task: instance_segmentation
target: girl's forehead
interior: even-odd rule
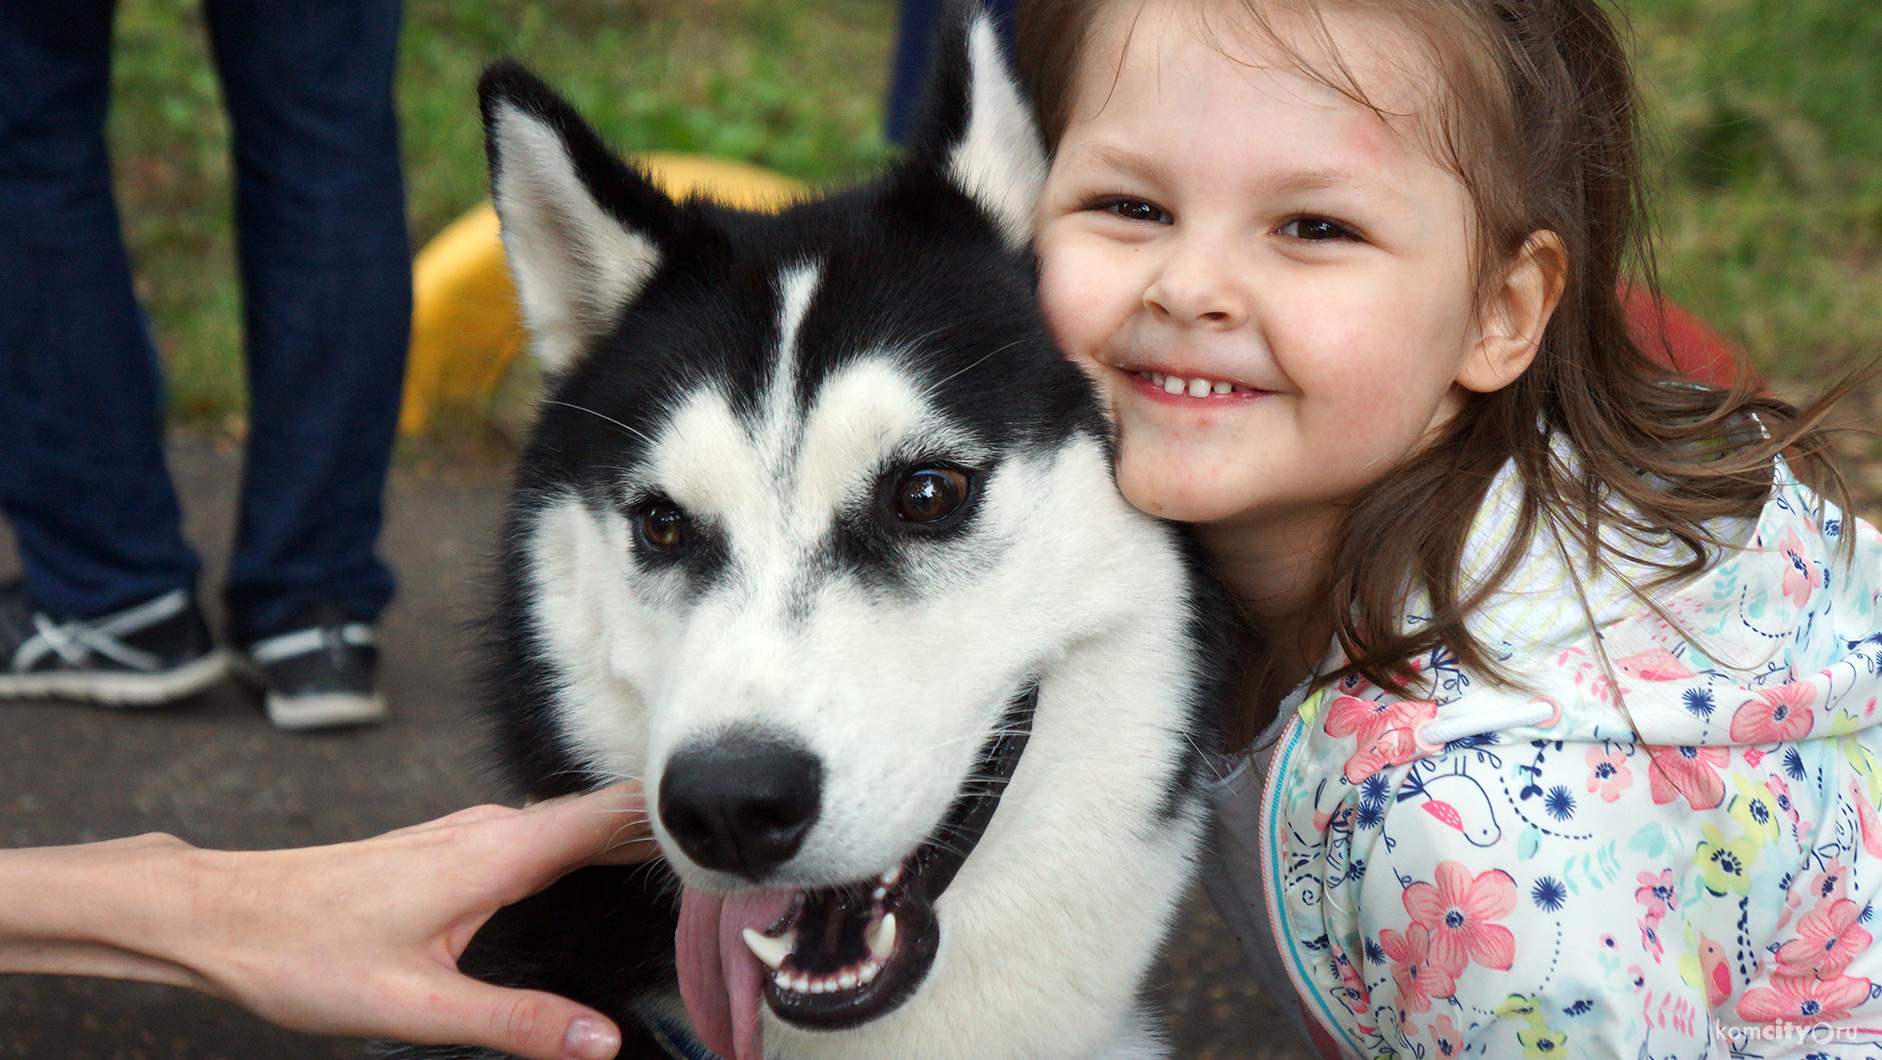
[[[1281,102],[1324,111],[1364,110],[1374,121],[1361,123],[1398,138],[1398,146],[1425,146],[1444,101],[1437,62],[1428,45],[1399,20],[1379,11],[1340,6],[1316,7],[1301,3],[1274,3],[1251,8],[1239,0],[1113,0],[1096,18],[1074,82],[1072,122],[1091,117],[1117,101],[1119,90],[1141,93],[1188,83],[1218,81],[1233,95],[1236,80]]]

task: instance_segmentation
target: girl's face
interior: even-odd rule
[[[1461,181],[1425,156],[1418,123],[1432,96],[1428,64],[1402,61],[1423,52],[1387,23],[1327,15],[1336,45],[1369,97],[1394,117],[1392,123],[1308,76],[1224,15],[1207,31],[1198,16],[1236,5],[1150,0],[1147,5],[1113,4],[1090,45],[1043,196],[1037,240],[1044,311],[1064,351],[1096,380],[1120,431],[1119,486],[1140,510],[1255,539],[1294,540],[1332,528],[1339,502],[1386,475],[1462,405],[1464,389],[1482,389],[1468,368],[1479,337],[1472,305],[1472,209]]]

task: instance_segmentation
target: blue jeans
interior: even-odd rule
[[[237,235],[245,308],[250,427],[227,596],[234,637],[242,641],[281,632],[323,605],[370,622],[393,595],[392,575],[374,554],[408,341],[411,274],[392,85],[400,0],[206,0],[205,12],[233,129]],[[88,619],[177,588],[194,589],[201,562],[180,535],[180,508],[163,456],[163,387],[157,355],[135,296],[113,193],[103,132],[109,93],[113,0],[0,0],[0,506],[16,532],[28,594],[39,607],[59,615]]]

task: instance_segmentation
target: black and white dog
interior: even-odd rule
[[[623,1055],[841,1060],[1150,1058],[1164,1054],[1140,1009],[1140,986],[1188,882],[1205,825],[1204,756],[1230,676],[1227,609],[1185,538],[1125,505],[1113,487],[1108,429],[1085,377],[1057,354],[1037,312],[1028,242],[1046,159],[985,16],[967,12],[948,35],[921,146],[877,181],[768,216],[669,199],[604,147],[570,107],[518,66],[494,67],[481,86],[496,206],[534,349],[550,374],[550,393],[522,462],[507,528],[496,636],[500,746],[526,792],[542,798],[638,777],[648,793],[665,864],[634,870],[586,870],[493,920],[466,955],[465,967],[492,979],[553,989],[604,1009],[632,1028]]]

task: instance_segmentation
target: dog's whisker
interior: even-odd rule
[[[592,415],[613,425],[651,446],[655,444],[653,439],[643,432],[618,420],[590,408],[569,402],[553,399],[546,399],[541,403],[546,406],[557,406]]]

